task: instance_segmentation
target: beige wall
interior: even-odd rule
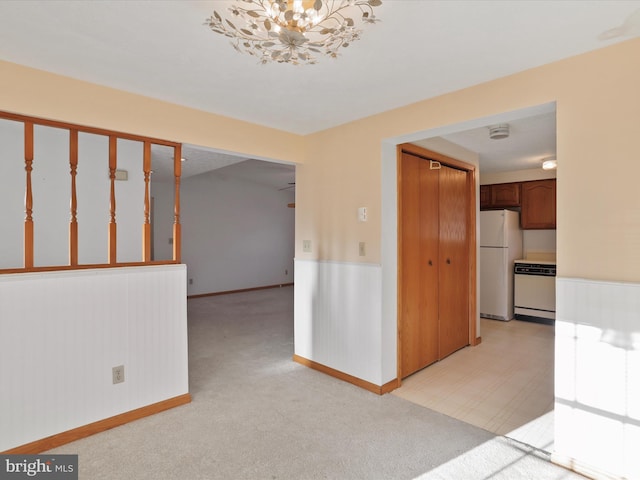
[[[380,261],[379,240],[382,226],[380,213],[381,145],[385,139],[556,101],[557,110],[558,204],[558,275],[583,278],[640,281],[640,211],[636,184],[640,174],[640,144],[637,139],[640,122],[640,62],[635,61],[640,55],[640,39],[630,41],[391,111],[309,136],[307,162],[298,170],[296,207],[297,234],[296,257],[362,262],[355,249],[356,241],[362,238],[369,243],[368,262]],[[357,206],[370,206],[369,222],[364,227],[354,219]],[[311,254],[302,252],[301,241],[305,237],[318,246]]]
[[[264,159],[275,159],[292,162],[304,162],[304,138],[300,136],[153,99],[6,62],[0,60],[0,110],[48,119],[113,130],[203,146],[239,153]]]
[[[640,176],[640,143],[636,140],[640,121],[640,62],[635,61],[640,55],[640,38],[421,102],[304,137],[298,136],[35,70],[0,61],[0,109],[195,144],[268,158],[304,163],[297,171],[296,226],[296,256],[300,258],[379,263],[381,230],[381,162],[382,142],[413,133],[557,101],[558,213],[558,274],[563,276],[636,281],[640,280],[640,217],[636,181]],[[363,205],[369,208],[369,222],[357,222],[357,209]],[[302,253],[302,239],[312,240],[312,253]],[[358,244],[361,240],[367,243],[367,256],[358,256]]]

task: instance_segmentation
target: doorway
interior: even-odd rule
[[[398,378],[402,379],[468,345],[476,345],[476,223],[475,166],[450,157],[409,144],[398,146],[398,173],[399,227],[398,250],[399,254],[398,293]]]

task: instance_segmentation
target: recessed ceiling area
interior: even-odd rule
[[[293,189],[295,184],[295,165],[283,163],[264,161],[227,153],[220,152],[204,147],[185,144],[182,147],[181,178],[185,179],[197,175],[212,171],[221,176],[233,176],[234,178],[267,186],[277,189]],[[152,165],[153,171],[152,178],[153,182],[173,182],[174,178],[173,163],[174,165],[173,149],[152,144]]]
[[[509,127],[509,137],[500,139],[491,139],[489,135],[491,125],[441,136],[446,140],[479,154],[480,173],[491,173],[540,168],[544,158],[556,155],[556,116],[554,112],[517,119],[506,123]]]

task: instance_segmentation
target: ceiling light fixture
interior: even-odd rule
[[[542,168],[545,170],[552,170],[557,168],[557,161],[555,156],[551,157],[548,157],[543,159]]]
[[[508,124],[500,124],[489,127],[489,135],[490,139],[503,139],[509,137],[510,132]]]
[[[340,48],[348,47],[350,43],[360,38],[362,31],[357,28],[353,17],[360,16],[363,23],[374,23],[378,21],[373,12],[373,8],[382,5],[382,0],[236,0],[236,5],[229,9],[234,17],[233,21],[224,18],[215,11],[205,24],[213,31],[228,37],[236,50],[258,57],[263,65],[272,62],[298,64],[316,64],[315,54],[324,54],[336,58]]]

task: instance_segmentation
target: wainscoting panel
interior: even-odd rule
[[[295,259],[295,354],[299,356],[379,386],[383,385],[381,350],[381,270],[380,265],[303,260]]]
[[[556,283],[557,295],[555,390],[555,460],[595,476],[603,472],[613,474],[614,478],[640,478],[640,353],[640,284],[607,282],[568,278],[558,278]]]
[[[154,266],[0,275],[0,452],[78,427],[174,397],[188,393],[187,323],[186,318],[186,265]],[[125,366],[124,383],[112,384],[112,366]]]

